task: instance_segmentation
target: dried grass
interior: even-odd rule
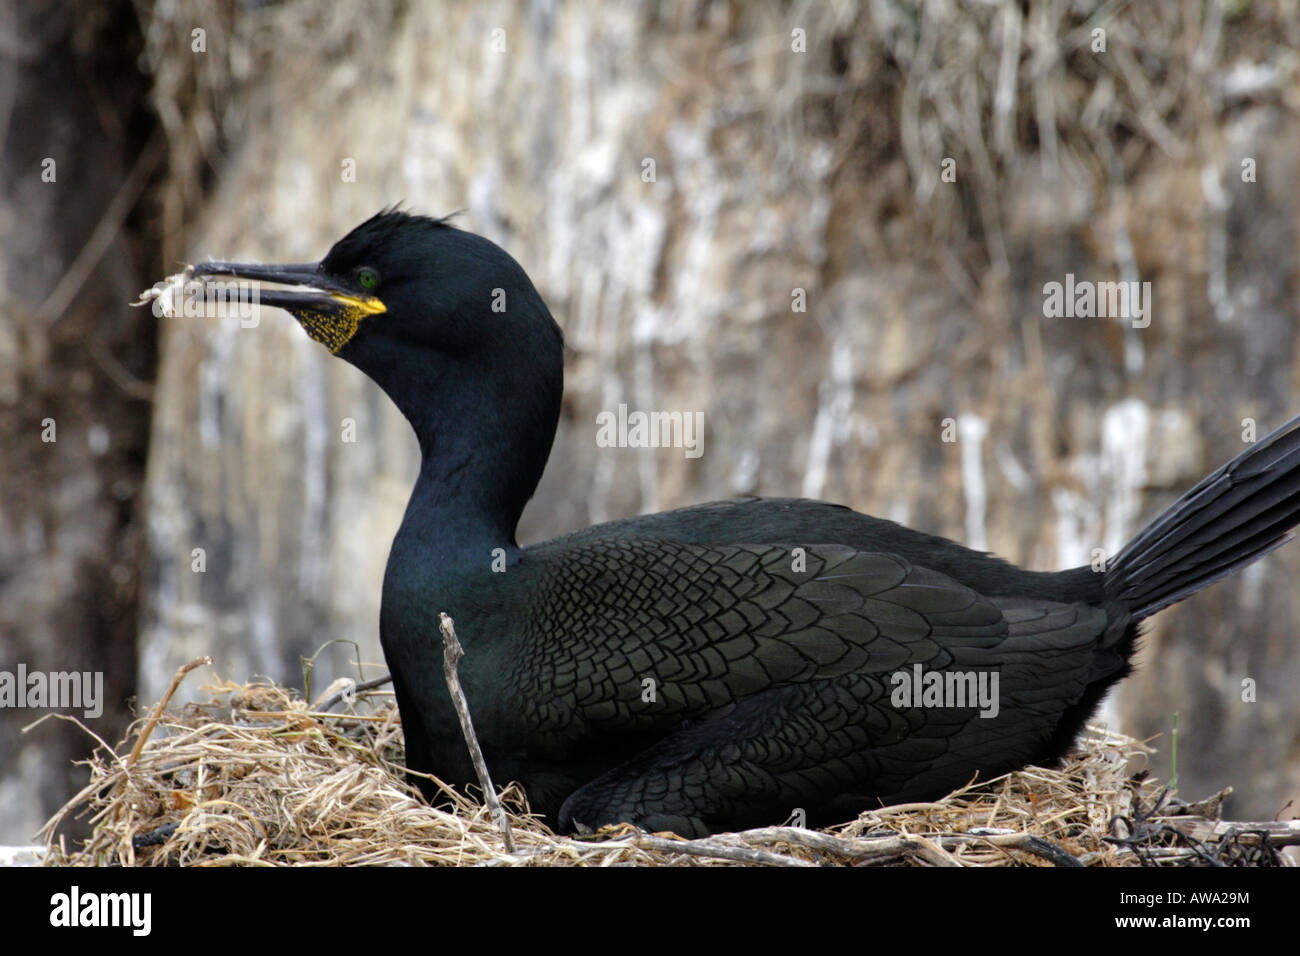
[[[124,758],[101,747],[91,762],[88,785],[50,820],[41,836],[48,843],[47,862],[56,865],[459,865],[608,866],[888,864],[989,866],[1070,864],[1109,866],[1195,861],[1197,854],[1184,846],[1153,860],[1152,849],[1109,839],[1122,819],[1131,831],[1158,800],[1156,784],[1129,767],[1152,751],[1137,740],[1091,728],[1074,756],[1059,770],[1030,767],[979,786],[969,786],[933,804],[884,807],[843,826],[823,831],[776,827],[691,841],[612,826],[591,837],[558,837],[530,814],[519,786],[511,785],[501,793],[519,850],[510,855],[489,812],[481,803],[445,787],[443,806],[428,806],[404,780],[401,727],[391,695],[377,690],[358,694],[343,713],[327,713],[278,685],[222,683],[204,688],[214,699],[166,712],[160,707],[133,728],[133,748]],[[94,833],[83,846],[70,850],[54,836],[64,819],[89,814]],[[1191,808],[1207,826],[1217,822],[1217,802]]]

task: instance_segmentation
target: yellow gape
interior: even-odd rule
[[[341,293],[331,293],[330,298],[339,303],[327,312],[300,312],[298,317],[305,331],[315,340],[326,346],[331,353],[336,353],[355,335],[361,320],[367,316],[388,311],[383,302],[375,297],[362,298]]]

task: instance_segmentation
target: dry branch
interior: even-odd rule
[[[440,613],[440,627],[444,642],[444,674],[467,746],[488,807],[501,830],[507,852],[512,853],[516,851],[509,821],[497,797],[479,742],[475,733],[467,702],[459,681],[457,667],[465,653],[456,636],[453,620],[445,613]]]

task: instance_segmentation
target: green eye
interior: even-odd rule
[[[377,287],[379,280],[377,273],[369,268],[362,268],[357,273],[359,282],[363,289],[368,290],[372,290]]]

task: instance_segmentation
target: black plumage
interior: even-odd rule
[[[297,286],[294,291],[263,290],[260,302],[291,310],[311,335],[376,380],[411,422],[421,445],[422,468],[387,565],[379,625],[403,720],[409,768],[461,785],[474,778],[442,675],[439,611],[451,614],[466,652],[460,671],[483,749],[496,778],[521,780],[535,808],[560,829],[625,821],[687,835],[780,822],[801,807],[811,824],[835,823],[875,804],[937,798],[978,774],[985,779],[1032,762],[1051,762],[1065,753],[1107,689],[1128,673],[1140,621],[1277,547],[1300,517],[1300,419],[1294,420],[1201,482],[1150,525],[1100,574],[1087,567],[1052,573],[1028,572],[983,553],[835,505],[798,499],[743,499],[614,521],[523,549],[514,530],[550,453],[562,393],[562,337],[546,306],[519,265],[495,244],[438,220],[387,210],[348,233],[319,264],[286,267],[211,262],[194,269],[197,276],[237,276]],[[896,674],[923,671],[997,679],[996,715],[976,705],[936,707],[895,698]]]

